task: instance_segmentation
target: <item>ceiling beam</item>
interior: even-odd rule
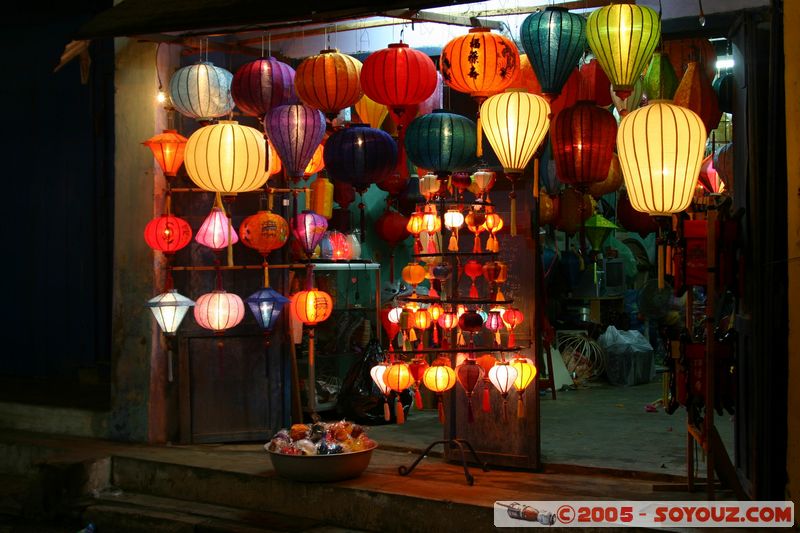
[[[406,9],[402,10],[387,11],[382,13],[383,16],[404,19],[414,22],[425,22],[468,27],[484,27],[497,30],[501,30],[503,26],[502,22],[482,19],[475,16],[469,16],[445,14],[438,13],[422,10],[413,10]]]

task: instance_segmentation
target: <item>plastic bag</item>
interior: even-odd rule
[[[598,342],[605,351],[607,356],[606,373],[610,383],[625,386],[649,383],[655,378],[655,364],[652,346],[640,332],[635,330],[627,331],[621,331],[612,325],[599,337]]]
[[[383,362],[386,358],[383,351],[376,339],[371,339],[367,345],[360,359],[355,362],[348,371],[345,377],[339,394],[337,406],[338,412],[346,418],[361,424],[375,425],[384,424],[395,421],[395,409],[390,409],[391,421],[385,421],[383,405],[386,400],[384,396],[374,383],[370,375],[370,369],[377,364]],[[408,410],[412,402],[412,395],[407,391],[403,391],[399,397],[407,417]]]

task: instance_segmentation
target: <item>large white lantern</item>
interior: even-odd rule
[[[174,106],[181,114],[202,122],[229,114],[234,109],[234,102],[230,90],[233,74],[225,69],[215,66],[209,62],[202,62],[178,69],[170,79],[169,87],[171,100]]]

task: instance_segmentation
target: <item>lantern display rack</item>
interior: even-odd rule
[[[451,299],[444,297],[432,297],[423,295],[410,296],[401,296],[397,297],[398,301],[413,302],[426,304],[437,303],[455,305],[484,305],[493,304],[499,306],[511,305],[515,301],[512,299],[502,299],[500,300],[488,298],[477,298],[463,297]]]

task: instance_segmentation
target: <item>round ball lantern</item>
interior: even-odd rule
[[[187,172],[194,183],[204,190],[230,194],[257,190],[265,184],[269,176],[267,172],[267,150],[263,134],[256,129],[240,125],[234,121],[220,121],[219,123],[202,127],[193,133],[186,143],[185,164]]]
[[[632,4],[613,4],[593,11],[588,18],[586,31],[588,43],[603,69],[606,73],[619,97],[624,99],[632,92],[634,83],[644,71],[661,37],[661,20],[657,12],[649,7]]]
[[[245,64],[237,70],[232,79],[231,92],[234,101],[240,110],[246,115],[261,118],[274,107],[298,102],[294,89],[294,82],[295,72],[292,67],[272,57],[267,58],[261,58]]]
[[[385,49],[374,52],[368,56],[364,62],[360,76],[361,85],[364,93],[377,103],[387,106],[397,124],[409,123],[414,113],[406,113],[425,100],[434,92],[437,82],[436,66],[427,54],[411,48],[403,42],[391,44]]]
[[[150,149],[165,176],[170,177],[176,176],[178,171],[183,163],[187,138],[181,135],[175,130],[168,129],[142,143]]]
[[[444,177],[453,172],[467,169],[475,163],[476,141],[476,126],[474,122],[463,116],[435,109],[431,114],[420,116],[413,120],[408,127],[405,136],[405,147],[409,158],[415,165],[432,171],[440,177]]]
[[[424,267],[418,263],[412,262],[407,265],[402,269],[401,276],[404,282],[413,287],[412,288],[412,296],[416,296],[416,288],[418,284],[422,283],[425,279],[426,272]]]
[[[515,347],[515,341],[514,330],[523,322],[524,318],[522,311],[513,307],[509,307],[501,315],[506,328],[509,332],[508,341],[508,347]]]
[[[456,376],[455,372],[449,365],[446,359],[439,359],[432,365],[425,369],[423,376],[423,384],[431,391],[436,394],[437,402],[438,415],[440,423],[444,423],[445,419],[443,400],[442,394],[455,386],[456,380]]]
[[[239,231],[240,239],[244,245],[257,251],[265,257],[275,250],[283,246],[287,241],[289,234],[289,227],[287,221],[281,216],[266,210],[262,210],[244,219],[240,226]]]
[[[191,241],[192,235],[192,231],[189,223],[182,218],[167,214],[152,219],[146,226],[144,232],[144,237],[146,242],[153,250],[160,251],[166,254],[172,254],[185,247]]]
[[[408,223],[408,218],[393,209],[388,209],[375,221],[375,230],[380,239],[386,242],[390,247],[394,247],[403,241],[407,239],[410,235],[406,227]]]
[[[292,308],[296,318],[308,326],[313,326],[328,319],[332,313],[333,307],[333,301],[330,295],[323,291],[313,288],[295,293],[291,298]]]
[[[244,317],[244,305],[242,300],[238,295],[219,289],[198,297],[194,309],[194,316],[197,323],[203,328],[219,333],[238,325]]]
[[[351,184],[357,191],[363,193],[371,184],[381,180],[391,173],[397,161],[397,145],[388,133],[359,123],[335,132],[326,140],[323,155],[328,174],[332,179]]]
[[[203,122],[228,114],[233,110],[234,104],[230,90],[233,74],[223,68],[217,67],[208,62],[202,62],[197,64],[184,67],[176,71],[171,78],[169,84],[170,98],[175,108],[183,115]]]
[[[356,103],[363,96],[360,82],[361,62],[353,57],[342,53],[335,49],[326,49],[315,55],[307,58],[301,62],[297,69],[295,77],[295,88],[298,96],[302,102],[323,112],[331,119],[335,118],[339,111]]]
[[[523,22],[520,28],[520,38],[524,49],[531,63],[544,94],[550,98],[557,96],[576,66],[586,47],[586,39],[585,32],[586,22],[583,16],[571,13],[565,9],[557,7],[549,7],[544,10],[530,14]]]
[[[195,302],[172,289],[156,296],[148,301],[145,306],[149,308],[153,314],[161,330],[167,335],[174,335],[188,311],[188,308],[195,305]]]
[[[580,190],[585,192],[591,184],[605,180],[608,175],[614,148],[617,125],[613,115],[607,110],[587,101],[581,101],[559,113],[552,122],[551,140],[553,147],[553,155],[559,180]]]
[[[318,110],[305,105],[295,104],[276,106],[266,114],[264,120],[265,129],[271,143],[279,154],[287,175],[291,178],[298,180],[304,177],[305,170],[325,135],[326,123],[323,114]]]

